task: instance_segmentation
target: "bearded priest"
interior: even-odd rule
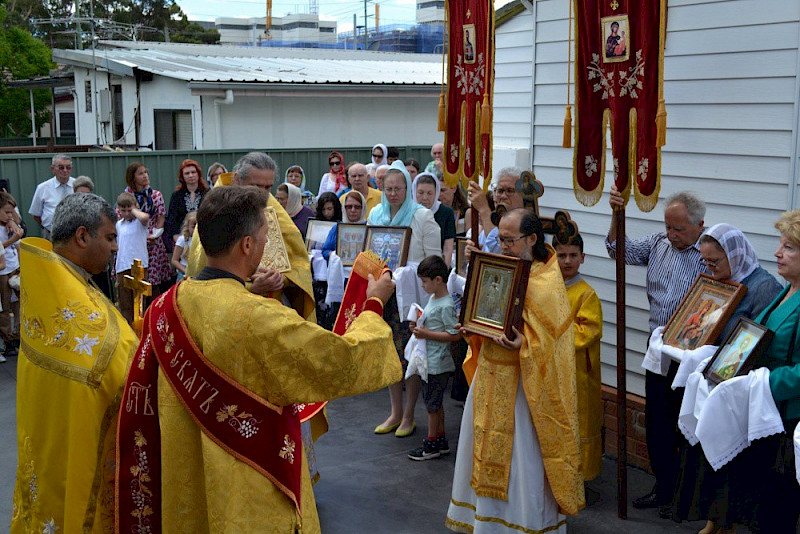
[[[141,342],[133,359],[120,410],[116,491],[118,528],[122,533],[149,528],[166,533],[271,531],[317,533],[320,527],[302,442],[299,412],[307,404],[379,389],[399,381],[402,374],[389,327],[382,319],[383,306],[395,289],[387,273],[376,281],[370,277],[364,309],[341,337],[303,318],[277,300],[256,295],[245,288],[244,281],[255,273],[265,248],[268,222],[264,214],[268,199],[266,190],[249,186],[216,187],[204,199],[198,211],[198,231],[208,263],[193,279],[183,281],[154,302],[146,314]]]

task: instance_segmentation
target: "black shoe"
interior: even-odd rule
[[[641,509],[661,507],[669,504],[669,500],[661,499],[654,491],[644,496],[633,500],[632,504],[634,508]]]
[[[410,459],[419,461],[439,458],[441,454],[437,446],[437,441],[425,438],[423,441],[423,446],[413,450],[408,453],[408,458]]]
[[[445,455],[450,453],[451,451],[449,447],[449,444],[447,440],[444,436],[441,436],[436,439],[436,445],[441,455]]]
[[[672,519],[673,516],[672,511],[672,507],[671,505],[667,505],[660,508],[658,514],[661,519]]]

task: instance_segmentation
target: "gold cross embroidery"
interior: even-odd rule
[[[466,13],[467,19],[471,18],[471,10],[468,9]]]
[[[616,1],[618,0],[612,0],[611,4],[610,2],[610,7],[615,11],[618,9],[619,5],[620,4]]]
[[[345,325],[345,330],[349,329],[350,326],[357,316],[355,312],[357,307],[353,303],[350,307],[345,310],[345,316],[346,320]]]

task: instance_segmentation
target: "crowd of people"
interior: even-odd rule
[[[122,525],[135,531],[224,531],[265,523],[287,531],[320,531],[312,486],[318,475],[313,442],[328,428],[324,409],[300,421],[307,405],[388,387],[388,415],[373,432],[405,439],[418,433],[414,411],[420,392],[428,415],[420,446],[408,449],[410,461],[433,460],[452,453],[445,429],[444,394],[464,403],[447,525],[456,532],[566,532],[566,515],[575,515],[591,501],[586,483],[601,475],[603,450],[600,346],[604,326],[600,298],[579,270],[585,259],[582,235],[545,237],[542,221],[523,201],[518,167],[498,170],[487,195],[479,185],[449,187],[443,180],[443,144],[436,143],[426,166],[381,143],[372,147],[370,162],[345,162],[341,152],[331,151],[316,194],[309,190],[305,170],[290,161],[277,187],[278,163],[260,151],[244,155],[229,172],[217,162],[206,171],[191,158],[181,163],[169,202],[151,187],[147,167],[135,161],[125,169],[125,186],[113,207],[95,194],[89,177],[72,178],[72,159],[63,153],[52,157],[52,178],[38,185],[29,212],[41,226],[42,240],[26,240],[14,198],[0,191],[0,331],[8,356],[15,356],[23,330],[18,367],[18,465],[11,532],[100,530]],[[677,427],[684,387],[675,387],[678,363],[646,368],[646,427],[648,452],[656,483],[650,493],[633,500],[636,508],[656,508],[665,520],[707,520],[702,534],[730,532],[740,523],[757,532],[794,532],[800,508],[791,435],[800,420],[800,365],[793,362],[800,321],[800,211],[785,212],[775,225],[781,236],[775,256],[784,287],[762,267],[748,237],[728,223],[705,226],[705,202],[688,191],[664,199],[664,231],[637,238],[626,236],[625,263],[646,266],[651,334],[666,324],[700,273],[749,289],[713,344],[719,345],[742,316],[772,329],[774,339],[756,365],[770,370],[769,386],[787,433],[758,440],[722,469],[712,469],[699,445],[689,443]],[[531,265],[520,324],[494,336],[470,334],[458,322],[466,282],[455,270],[455,241],[464,237],[468,256],[479,250],[527,260]],[[426,295],[415,321],[388,272],[369,277],[363,309],[349,313],[344,334],[332,333],[353,267],[336,252],[339,224],[410,228],[406,265]],[[138,258],[153,289],[140,338],[133,332],[135,290],[122,282]],[[260,266],[269,234],[264,209],[274,207],[291,268],[281,271]],[[610,257],[616,254],[615,220],[624,197],[612,186],[609,200],[614,214],[605,243]],[[306,241],[311,221],[334,223],[323,241]],[[96,283],[110,265],[118,291]],[[424,370],[408,363],[424,353]],[[472,213],[477,217],[479,235],[471,235]]]

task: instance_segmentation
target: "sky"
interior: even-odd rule
[[[212,21],[218,16],[246,18],[266,15],[266,0],[177,0],[177,3],[187,15],[190,20],[199,20]],[[368,25],[374,27],[375,2],[380,4],[379,19],[380,25],[399,24],[415,24],[416,0],[368,0],[367,13],[369,17]],[[364,0],[318,0],[320,18],[327,19],[337,19],[337,31],[342,32],[352,30],[354,13],[358,15],[358,25],[363,25],[364,13]],[[273,0],[272,17],[281,17],[291,13],[308,13],[309,1],[287,0]]]

